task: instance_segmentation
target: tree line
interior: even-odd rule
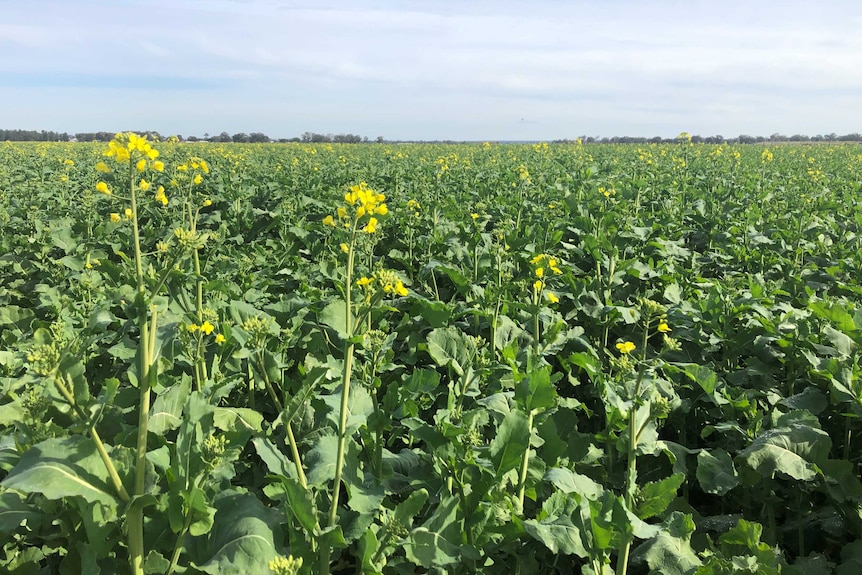
[[[341,143],[356,144],[379,143],[397,143],[403,141],[389,141],[380,136],[372,140],[367,137],[348,133],[344,134],[305,132],[298,137],[273,139],[261,132],[241,133],[230,134],[224,131],[217,135],[204,134],[203,137],[177,135],[164,137],[159,132],[145,130],[136,132],[156,140],[175,138],[181,141],[197,142],[201,141],[221,143],[288,143],[292,142],[307,143]],[[767,137],[742,134],[736,137],[726,138],[720,135],[709,136],[691,135],[691,143],[720,144],[724,143],[743,144],[791,142],[862,142],[862,135],[855,133],[840,135],[833,133],[812,136],[797,134],[789,136],[775,133]],[[11,129],[0,129],[0,141],[27,141],[46,142],[50,141],[107,142],[113,139],[115,132],[82,132],[71,134],[64,132]],[[584,143],[613,144],[630,144],[675,143],[679,138],[616,136],[610,137],[584,136],[577,138]],[[552,143],[573,143],[575,139],[557,139]],[[457,143],[452,140],[438,141],[422,141],[429,143]]]

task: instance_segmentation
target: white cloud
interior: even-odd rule
[[[133,104],[126,87],[99,81],[102,90],[66,87],[67,106],[93,112],[44,127],[45,114],[20,115],[16,109],[33,110],[22,94],[51,83],[50,76],[90,78],[111,75],[140,77],[142,89],[156,90],[161,105],[146,115],[157,130],[190,133],[227,129],[293,136],[303,131],[349,131],[393,137],[442,138],[555,138],[579,133],[673,135],[683,129],[732,135],[739,133],[861,131],[862,114],[849,95],[861,89],[862,39],[858,35],[862,4],[834,0],[755,3],[739,0],[721,3],[617,0],[598,2],[554,0],[420,3],[356,1],[300,2],[268,0],[80,2],[41,1],[5,4],[0,45],[9,56],[0,63],[0,74],[12,78],[0,87],[8,111],[0,112],[0,123],[28,121],[35,127],[86,130],[101,122],[99,107],[82,100],[93,96]],[[140,110],[130,109],[125,117],[137,125]],[[171,95],[171,78],[176,78],[176,93]],[[111,120],[123,124],[120,110]],[[18,77],[22,86],[8,86]]]

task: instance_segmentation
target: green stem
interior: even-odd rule
[[[647,317],[642,341],[641,364],[639,368],[635,390],[630,409],[628,432],[629,430],[627,457],[628,466],[627,470],[625,498],[626,509],[631,510],[633,503],[637,477],[636,458],[637,441],[641,431],[637,423],[637,413],[640,400],[642,382],[646,366],[647,348],[651,318]],[[627,537],[621,549],[617,564],[616,575],[626,575],[632,541],[632,537]]]
[[[307,478],[302,466],[298,448],[293,431],[291,422],[287,422],[285,426],[289,444],[297,473],[298,478],[303,488],[308,488]],[[270,380],[265,368],[265,364],[262,351],[258,352],[258,359],[261,373],[268,393],[270,397],[280,413],[284,411],[283,403],[279,398]]]
[[[128,493],[123,485],[118,473],[109,456],[103,442],[93,424],[88,424],[88,431],[96,446],[96,448],[108,472],[115,490],[120,498],[124,503],[128,503],[131,499]],[[55,377],[54,382],[57,389],[70,405],[78,418],[82,421],[87,421],[86,415],[76,402],[73,395],[70,390],[59,378]]]
[[[135,466],[135,481],[133,499],[143,495],[145,489],[148,418],[150,406],[150,390],[153,347],[157,317],[155,307],[152,311],[152,327],[148,318],[148,308],[143,275],[142,254],[138,222],[134,165],[130,160],[129,169],[129,180],[132,215],[137,287],[138,322],[140,331],[138,375],[138,384],[140,393]],[[132,505],[127,513],[128,531],[128,544],[132,575],[143,575],[144,545],[143,522],[143,508],[139,505]]]
[[[345,342],[344,353],[344,362],[342,376],[340,414],[338,432],[338,446],[336,460],[336,467],[327,526],[333,527],[337,522],[337,515],[344,461],[344,455],[346,446],[348,403],[355,345],[349,340]],[[352,338],[354,330],[351,299],[353,270],[355,249],[355,237],[358,220],[354,222],[349,245],[344,294],[345,304],[345,332],[348,337]],[[330,546],[324,543],[321,547],[320,560],[320,575],[324,575],[329,572],[330,552]]]
[[[529,464],[530,444],[529,440],[524,452],[520,471],[519,480],[518,501],[523,514],[523,508],[525,493],[526,481]],[[531,436],[534,418],[534,410],[530,409],[528,415],[528,428],[530,431]]]

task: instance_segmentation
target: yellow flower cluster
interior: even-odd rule
[[[369,291],[380,289],[386,294],[403,297],[409,293],[402,280],[392,270],[378,270],[370,277],[365,276],[356,281],[358,286]]]
[[[132,164],[137,173],[142,173],[149,168],[158,172],[164,172],[164,163],[158,159],[159,153],[148,140],[146,136],[140,136],[132,132],[116,133],[113,140],[109,141],[108,148],[103,154],[106,158],[110,158],[121,164]],[[106,182],[101,181],[96,184],[95,190],[106,195],[112,195],[112,191]],[[111,167],[103,161],[99,161],[95,167],[98,172],[108,174],[112,171]],[[157,190],[155,199],[165,205],[169,202],[164,194],[164,188],[160,185]],[[138,183],[138,188],[142,191],[148,191],[153,184],[142,177]]]
[[[768,162],[772,162],[774,158],[774,154],[767,149],[764,149],[761,154],[761,161],[765,163]]]
[[[303,563],[302,557],[295,558],[291,555],[286,558],[284,556],[278,555],[268,563],[268,567],[271,573],[275,575],[296,575],[299,573]]]
[[[361,182],[351,187],[344,197],[347,206],[340,206],[336,213],[338,221],[331,215],[327,215],[323,220],[323,224],[332,227],[341,227],[352,230],[360,229],[368,234],[376,232],[378,220],[375,216],[388,214],[388,209],[385,203],[385,194],[374,192],[365,182]]]
[[[192,333],[196,333],[198,331],[202,332],[205,335],[209,335],[213,332],[215,328],[213,324],[207,320],[200,326],[195,323],[190,324],[186,326],[188,332]]]
[[[546,273],[546,267],[554,275],[560,275],[564,272],[559,268],[557,259],[547,254],[539,254],[530,260],[530,263],[533,268],[533,273],[536,279],[533,284],[533,288],[538,295],[545,289],[546,285],[545,279]],[[559,298],[552,292],[548,291],[545,295],[551,303],[559,303]]]

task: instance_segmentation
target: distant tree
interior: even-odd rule
[[[265,134],[258,132],[252,132],[249,136],[249,142],[254,143],[265,143],[270,141],[270,138]]]
[[[234,143],[248,143],[249,141],[249,137],[247,134],[243,133],[234,133],[231,139]]]
[[[795,134],[790,137],[790,141],[797,142],[805,142],[810,141],[810,138],[806,135],[799,134]]]

